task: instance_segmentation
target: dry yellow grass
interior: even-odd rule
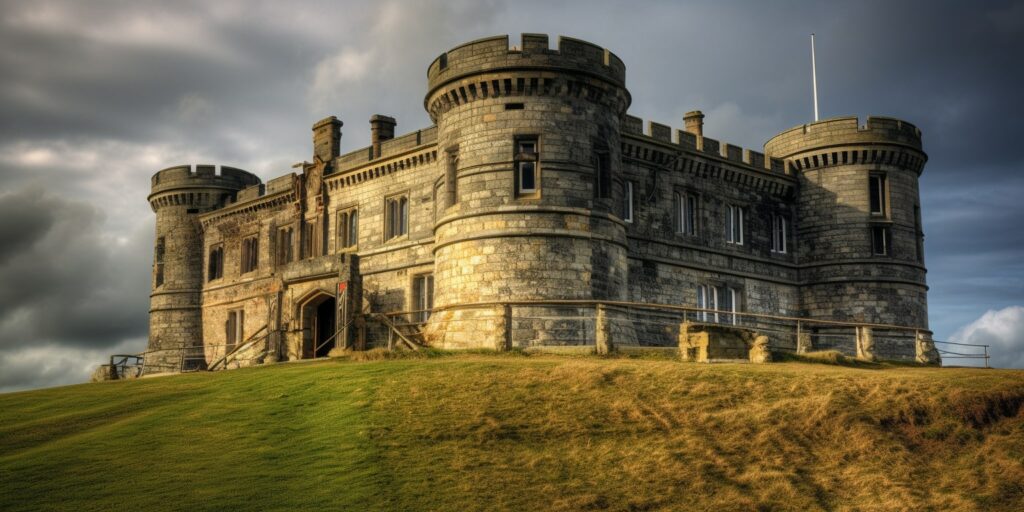
[[[245,508],[257,510],[892,510],[1024,510],[1024,372],[1013,371],[787,363],[768,365],[699,365],[666,360],[502,355],[450,355],[428,352],[406,360],[372,360],[386,356],[368,353],[366,361],[331,361],[0,396],[0,478],[9,492],[0,495],[0,510],[60,509],[99,510],[123,501],[139,503],[147,510],[212,510],[240,503],[231,496],[245,496]],[[104,463],[103,447],[126,445],[155,447],[138,465]],[[120,400],[131,409],[109,418],[68,410],[87,404],[108,406]],[[190,439],[190,445],[156,442],[167,436]]]

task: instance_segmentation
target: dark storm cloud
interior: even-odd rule
[[[8,231],[7,225],[46,226],[37,231],[35,241],[0,264],[0,350],[8,350],[46,342],[80,348],[113,346],[128,338],[146,335],[146,291],[149,278],[148,267],[138,264],[149,258],[148,232],[135,233],[133,239],[119,239],[102,233],[101,213],[91,205],[49,195],[39,188],[0,194],[0,212],[6,213],[0,220],[3,231]]]
[[[1024,158],[1017,144],[1024,107],[1017,90],[1024,79],[1024,3],[1010,2],[683,2],[312,1],[297,4],[268,2],[0,2],[0,377],[0,390],[69,382],[86,378],[87,363],[113,351],[141,351],[145,346],[153,215],[145,201],[152,172],[180,163],[219,163],[246,168],[268,179],[289,171],[292,163],[309,158],[311,123],[332,113],[343,119],[343,152],[363,147],[369,140],[368,117],[377,113],[396,116],[400,133],[430,125],[422,106],[426,66],[436,55],[464,41],[506,33],[516,45],[521,32],[536,32],[577,37],[606,46],[625,60],[634,115],[679,127],[686,110],[704,110],[707,135],[756,150],[776,132],[811,120],[808,33],[816,31],[822,117],[877,114],[905,118],[922,128],[929,159],[921,184],[933,330],[941,339],[981,321],[984,313],[1024,303],[1024,230],[1014,229],[1024,214]],[[991,314],[974,333],[998,331],[1011,347],[1019,314]]]

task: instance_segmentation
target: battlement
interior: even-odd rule
[[[262,182],[257,176],[244,170],[226,166],[202,165],[182,165],[164,169],[154,174],[151,179],[153,195],[172,190],[190,188],[219,188],[237,190]]]
[[[882,144],[902,146],[922,152],[921,130],[911,123],[897,119],[886,117],[868,117],[864,125],[859,124],[858,118],[854,116],[830,119],[798,126],[774,136],[765,143],[765,153],[780,158],[788,158],[796,154],[819,148],[844,145],[865,144]]]
[[[425,129],[415,131],[381,142],[380,156],[375,160],[382,160],[411,150],[422,145],[437,143],[437,129],[435,125]],[[338,173],[367,163],[375,159],[372,155],[372,146],[367,146],[341,155],[336,159],[334,172]]]
[[[431,63],[428,69],[429,90],[432,91],[446,83],[474,73],[500,71],[504,69],[523,69],[549,68],[581,72],[602,78],[624,88],[625,82],[625,66],[622,60],[610,51],[592,43],[563,36],[559,36],[557,49],[550,49],[547,34],[521,34],[521,46],[509,46],[509,35],[491,37],[465,43],[442,54]]]
[[[712,138],[677,129],[673,131],[672,127],[649,120],[645,133],[643,119],[630,115],[625,115],[621,127],[622,133],[641,136],[660,142],[679,146],[685,150],[700,153],[750,167],[760,170],[782,174],[787,174],[786,167],[782,159],[768,157],[763,153],[716,140]]]

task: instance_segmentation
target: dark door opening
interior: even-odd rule
[[[335,345],[336,338],[333,338],[335,334],[336,303],[334,298],[329,298],[320,303],[316,308],[313,327],[314,357],[325,357]]]

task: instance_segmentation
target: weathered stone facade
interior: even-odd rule
[[[630,117],[624,65],[611,51],[565,36],[551,49],[546,35],[524,34],[520,47],[510,48],[507,36],[472,41],[442,54],[429,67],[425,106],[435,125],[394,138],[396,120],[383,115],[371,118],[371,146],[341,154],[341,121],[331,116],[313,125],[313,158],[301,170],[263,183],[253,174],[226,167],[176,167],[157,172],[149,200],[158,217],[149,348],[205,347],[207,363],[262,330],[268,335],[272,358],[293,359],[321,356],[334,344],[327,335],[348,327],[337,339],[338,346],[379,345],[388,342],[382,326],[355,314],[434,309],[423,332],[427,342],[441,347],[467,348],[579,343],[580,331],[567,328],[580,314],[578,307],[521,308],[514,320],[500,302],[538,300],[629,301],[724,308],[779,315],[908,325],[928,328],[917,180],[925,161],[918,130],[907,122],[871,117],[863,127],[852,117],[798,126],[771,139],[761,154],[704,137],[700,112],[687,114],[684,131]],[[640,342],[657,335],[612,307],[606,313],[618,342]],[[912,341],[905,346],[882,347],[885,356],[914,359],[917,349]],[[347,299],[346,315],[338,315],[337,297]]]

